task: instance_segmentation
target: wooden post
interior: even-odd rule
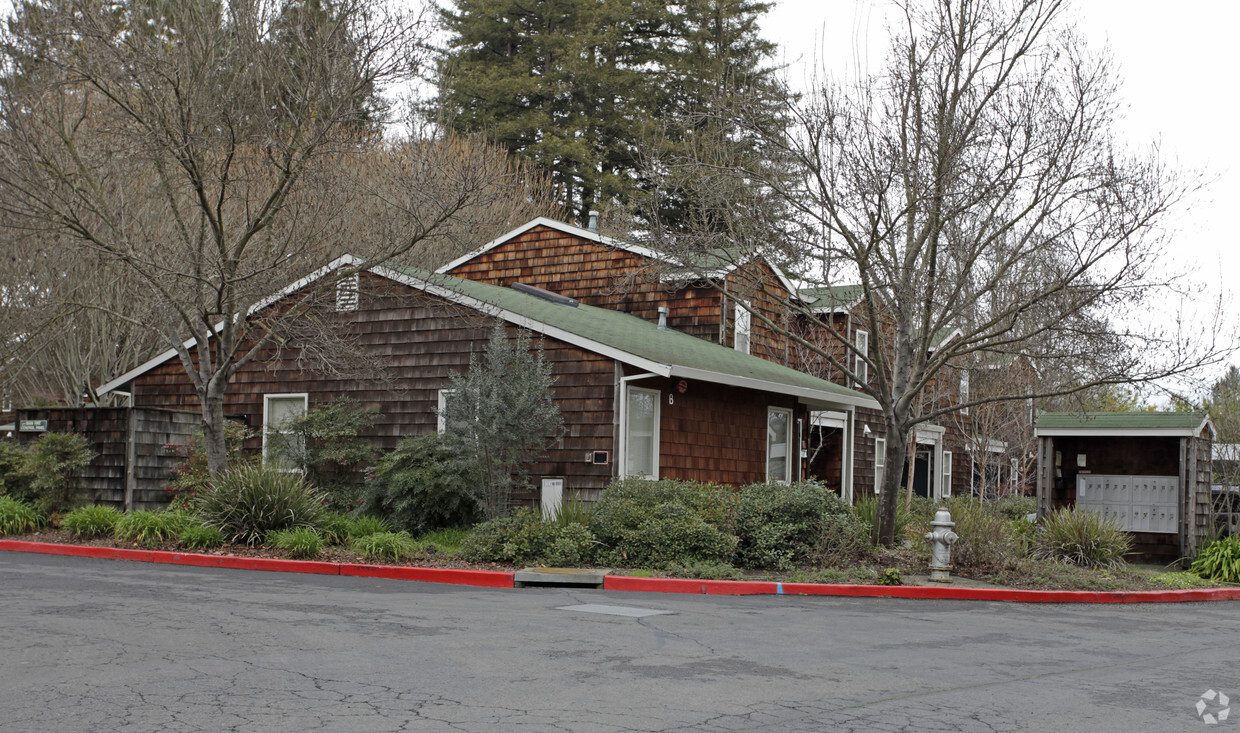
[[[128,512],[133,510],[133,499],[136,482],[135,464],[136,460],[136,419],[135,410],[131,405],[125,409],[127,421],[125,456],[124,510]]]

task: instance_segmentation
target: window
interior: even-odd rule
[[[969,395],[970,385],[969,378],[970,376],[968,370],[962,370],[960,376],[960,396],[959,403],[963,404],[969,401]],[[969,407],[964,407],[959,411],[964,415],[969,415]]]
[[[861,330],[856,330],[854,336],[854,344],[857,353],[854,356],[854,372],[857,378],[857,382],[858,386],[865,386],[868,382],[868,364],[865,359],[868,354],[868,332]]]
[[[626,395],[624,436],[625,442],[624,475],[658,479],[660,396],[660,391],[633,387],[629,387]]]
[[[874,494],[880,494],[885,474],[885,460],[886,440],[882,438],[875,438],[875,475]]]
[[[752,325],[752,316],[747,302],[739,301],[734,307],[734,348],[746,354],[750,353],[750,349]]]
[[[359,274],[355,273],[337,282],[336,291],[336,312],[358,311],[360,285]]]
[[[791,477],[792,413],[789,409],[769,407],[767,419],[767,482],[788,483]]]
[[[305,451],[300,437],[288,430],[289,421],[305,414],[307,410],[308,396],[303,394],[280,394],[264,395],[263,445],[263,460],[265,465],[271,465],[288,470],[297,470],[300,463],[299,457]]]
[[[437,431],[441,434],[445,433],[447,425],[446,416],[446,412],[449,400],[455,395],[456,389],[442,389],[438,391],[437,420]]]
[[[942,456],[943,469],[942,474],[942,486],[940,492],[940,497],[950,497],[952,488],[952,461],[953,455],[951,451],[943,451]]]
[[[4,394],[0,399],[0,410],[5,412],[12,411],[12,404],[10,396],[8,394]]]

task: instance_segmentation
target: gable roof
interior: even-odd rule
[[[861,284],[853,285],[829,286],[802,289],[797,294],[808,309],[817,312],[844,313],[859,305],[864,297],[864,289]]]
[[[482,246],[435,269],[436,274],[445,274],[459,266],[537,227],[542,226],[615,249],[628,252],[669,265],[671,278],[687,273],[712,278],[725,276],[741,266],[727,250],[720,249],[705,253],[697,261],[688,264],[665,254],[637,244],[606,236],[594,231],[545,217],[538,217],[502,235]],[[762,259],[790,295],[796,294],[796,288],[779,267]]]
[[[371,273],[504,320],[508,322],[663,377],[691,379],[794,396],[808,404],[820,407],[877,407],[877,403],[867,395],[766,360],[671,329],[662,330],[654,323],[620,311],[584,305],[566,306],[515,290],[413,268],[388,265],[368,268]],[[173,349],[101,387],[100,394],[114,389],[177,355]],[[346,255],[312,275],[319,278],[336,268],[360,264],[360,259]],[[298,281],[303,287],[313,280],[308,278]]]
[[[1208,425],[1213,433],[1213,426],[1208,414],[1204,412],[1061,412],[1057,413],[1039,413],[1035,429],[1035,436],[1071,436],[1078,435],[1111,436],[1191,437],[1200,436]]]

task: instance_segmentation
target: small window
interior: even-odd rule
[[[11,397],[7,394],[2,395],[4,396],[0,396],[0,411],[7,412],[12,411],[12,404]]]
[[[305,447],[299,436],[288,429],[290,421],[305,414],[307,410],[308,396],[304,393],[264,395],[263,444],[263,458],[264,464],[287,470],[298,470]]]
[[[856,351],[854,358],[854,373],[857,379],[857,385],[863,387],[868,384],[868,363],[865,359],[868,354],[868,332],[861,330],[856,330],[854,336],[854,344]]]
[[[742,301],[735,304],[734,311],[734,348],[746,354],[751,353],[752,317],[748,303]]]
[[[942,451],[943,461],[942,484],[940,494],[941,497],[950,497],[952,494],[952,463],[953,455],[951,451]]]
[[[969,372],[963,369],[960,374],[960,396],[959,403],[963,404],[969,401],[970,397],[970,389]],[[960,409],[961,414],[965,415],[969,415],[969,407],[966,406]]]
[[[438,391],[437,420],[437,431],[441,434],[445,433],[447,428],[447,423],[446,414],[449,402],[456,393],[456,389],[442,389]]]
[[[658,479],[660,400],[660,391],[630,387],[627,391],[626,400],[624,436],[625,440],[624,475],[654,479]]]
[[[791,477],[792,411],[787,409],[771,407],[768,409],[767,426],[767,482],[789,483]]]
[[[343,278],[337,282],[336,291],[336,312],[343,312],[358,311],[360,284],[359,272]]]
[[[875,438],[875,477],[874,494],[880,494],[885,474],[885,462],[886,440],[882,438]]]

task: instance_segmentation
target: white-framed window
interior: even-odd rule
[[[875,446],[875,475],[874,494],[880,494],[885,474],[885,462],[886,440],[883,438],[875,438],[874,442]]]
[[[865,359],[868,354],[869,335],[867,331],[861,330],[856,330],[854,334],[854,345],[857,353],[854,356],[854,372],[857,378],[857,383],[859,387],[868,384],[868,364]]]
[[[12,411],[12,403],[11,398],[7,393],[0,396],[0,411],[7,412]]]
[[[960,396],[959,403],[963,404],[969,401],[970,389],[970,376],[968,370],[961,370],[960,377]],[[969,415],[969,407],[966,406],[961,409],[961,414],[965,415]]]
[[[305,414],[308,408],[308,393],[264,394],[263,441],[262,453],[264,465],[271,465],[288,470],[296,470],[299,462],[297,458],[304,450],[301,439],[288,430],[289,421]]]
[[[739,351],[748,354],[751,350],[752,322],[752,315],[749,309],[749,303],[739,300],[734,307],[734,348]]]
[[[951,451],[942,451],[942,484],[940,492],[940,497],[950,497],[952,492],[952,471],[953,455]]]
[[[624,456],[623,467],[625,476],[641,477],[657,479],[659,471],[659,447],[660,391],[629,386],[625,398],[625,408],[623,432],[624,442]]]
[[[789,483],[791,479],[793,437],[792,432],[792,411],[786,408],[768,407],[767,416],[767,482]]]
[[[354,273],[338,281],[336,287],[336,312],[358,311],[359,303],[360,281],[359,273]]]
[[[441,434],[445,433],[447,427],[446,414],[448,403],[452,397],[456,393],[455,389],[448,388],[438,390],[437,415],[437,432]]]

